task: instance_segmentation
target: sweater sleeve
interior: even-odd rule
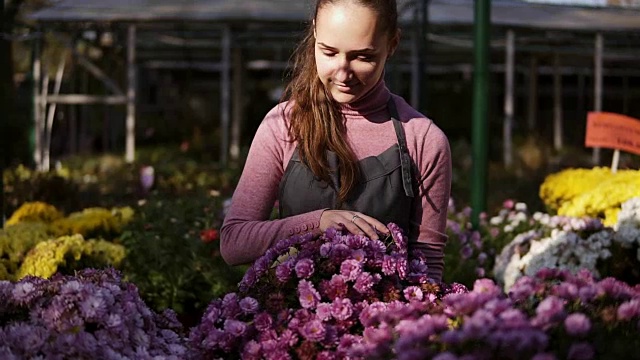
[[[416,165],[418,169],[418,182],[419,188],[418,195],[414,201],[414,209],[412,223],[412,234],[418,234],[412,237],[410,246],[423,251],[426,254],[429,276],[437,281],[441,281],[444,268],[444,250],[448,237],[446,233],[447,210],[450,195],[452,174],[451,155],[449,143],[445,135],[435,124],[431,123],[427,133],[422,139],[421,147],[416,148]]]
[[[278,192],[280,182],[291,154],[289,147],[293,146],[288,137],[280,105],[269,112],[257,130],[248,153],[244,168],[232,198],[231,204],[225,217],[221,229],[221,255],[228,264],[237,265],[252,262],[262,255],[279,240],[293,235],[319,230],[319,222],[323,209],[278,220],[269,220]]]

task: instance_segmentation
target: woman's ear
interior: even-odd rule
[[[401,31],[400,29],[397,29],[396,34],[390,39],[389,44],[388,57],[392,56],[397,48],[398,46],[400,41]]]
[[[313,34],[314,40],[316,37],[316,33],[315,20],[316,19],[312,20]]]

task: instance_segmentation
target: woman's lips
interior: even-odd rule
[[[334,86],[339,90],[342,92],[348,92],[354,89],[357,85],[356,83],[350,83],[346,84],[335,82],[334,81]]]

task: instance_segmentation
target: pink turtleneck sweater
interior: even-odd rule
[[[346,121],[346,135],[353,150],[358,159],[378,155],[397,142],[393,125],[387,107],[388,97],[393,96],[405,134],[409,153],[418,170],[418,174],[413,174],[419,184],[420,194],[414,199],[411,234],[418,234],[410,240],[410,246],[427,251],[429,275],[436,280],[441,280],[444,265],[443,252],[447,237],[445,233],[447,211],[451,182],[451,157],[449,143],[443,132],[429,119],[415,110],[400,97],[391,93],[381,80],[369,93],[357,101],[342,108]],[[287,118],[283,117],[283,109],[288,104],[282,103],[272,109],[263,120],[254,137],[244,168],[221,229],[221,254],[227,263],[234,265],[252,262],[278,241],[292,235],[312,231],[317,232],[323,209],[276,220],[269,220],[278,192],[281,179],[296,147],[296,143],[291,141],[287,131]]]

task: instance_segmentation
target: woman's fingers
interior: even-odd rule
[[[354,213],[355,217],[354,223],[364,232],[372,239],[378,239],[380,234],[388,235],[390,232],[383,223],[372,217],[359,213]]]
[[[364,235],[372,239],[379,239],[379,234],[388,235],[389,231],[383,223],[372,217],[363,214],[359,212],[340,210],[328,210],[322,213],[320,227],[323,231],[330,227],[345,229],[351,233]]]

